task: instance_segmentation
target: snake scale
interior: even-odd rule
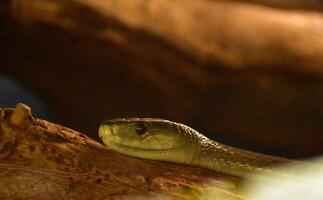
[[[261,172],[267,172],[271,173],[271,166],[290,162],[290,160],[278,157],[271,156],[253,152],[225,145],[209,139],[195,130],[183,124],[174,122],[168,120],[153,118],[124,118],[122,119],[115,119],[106,121],[101,124],[99,128],[99,136],[108,147],[113,150],[126,155],[147,159],[164,161],[200,167],[235,176],[243,177],[250,173]]]

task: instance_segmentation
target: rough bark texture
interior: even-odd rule
[[[195,0],[189,3],[185,0],[134,0],[130,2],[122,0],[80,0],[76,1],[54,0],[5,0],[1,7],[1,26],[6,30],[1,33],[3,46],[0,50],[0,64],[7,73],[16,77],[33,88],[49,102],[56,114],[52,119],[73,128],[87,133],[94,138],[99,123],[107,118],[136,116],[161,117],[187,124],[220,141],[254,149],[258,146],[264,152],[287,156],[298,157],[323,153],[323,83],[323,18],[321,13],[312,11],[281,9],[234,1]]]
[[[0,123],[0,196],[1,200],[18,199],[76,199],[80,200],[91,199],[149,199],[153,198],[168,199],[186,199],[202,197],[201,191],[214,190],[219,189],[217,196],[240,199],[238,191],[227,195],[224,191],[231,192],[237,190],[236,185],[240,182],[236,178],[228,177],[205,170],[186,166],[137,159],[121,155],[111,151],[101,144],[94,141],[83,134],[68,128],[39,119],[33,118],[26,106],[20,104],[14,109],[0,109],[1,118]]]

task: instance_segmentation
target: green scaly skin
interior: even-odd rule
[[[149,118],[127,118],[119,119],[109,120],[101,124],[99,131],[99,135],[103,141],[110,149],[127,155],[146,159],[166,161],[200,167],[235,176],[242,177],[250,173],[261,172],[270,173],[274,173],[270,168],[270,166],[289,162],[289,160],[244,150],[228,146],[211,140],[186,125],[161,119]]]

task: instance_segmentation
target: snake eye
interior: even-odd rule
[[[138,135],[142,135],[146,133],[147,129],[147,128],[144,124],[140,123],[141,124],[138,124],[136,128],[136,132]]]

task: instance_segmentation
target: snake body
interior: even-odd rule
[[[161,119],[151,118],[127,118],[123,119],[115,119],[106,121],[101,124],[99,128],[99,136],[108,147],[113,150],[126,155],[147,159],[165,161],[183,164],[200,167],[235,176],[242,177],[250,173],[261,172],[271,172],[271,166],[288,162],[289,160],[282,158],[261,154],[236,148],[213,141],[203,135],[195,130],[183,124]]]

